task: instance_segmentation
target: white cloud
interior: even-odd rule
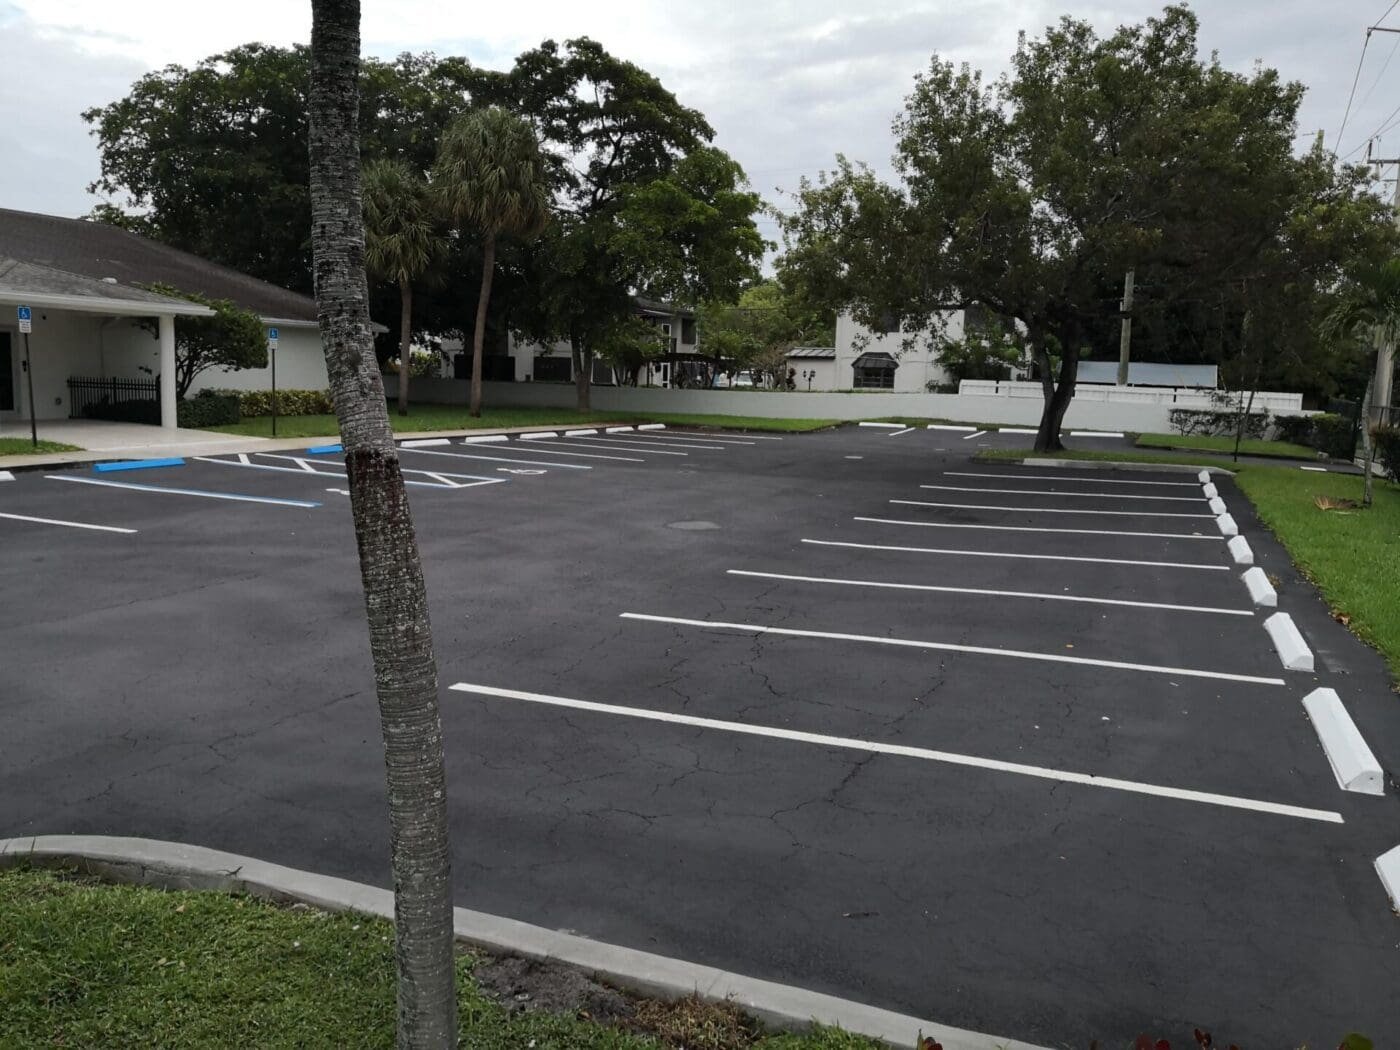
[[[366,0],[362,13],[365,51],[385,57],[406,49],[464,54],[478,64],[499,68],[542,39],[587,35],[658,75],[682,101],[703,111],[717,130],[719,144],[734,153],[765,193],[829,166],[838,151],[885,169],[892,146],[889,126],[916,74],[934,53],[981,67],[993,76],[1003,69],[1021,28],[1035,35],[1063,12],[1066,0],[965,0],[961,4],[892,0],[775,0],[765,3],[705,0],[663,5],[632,0],[590,4],[569,0],[521,0],[511,4],[456,7],[436,0]],[[287,45],[309,39],[310,5],[306,0],[252,0],[192,7],[172,0],[17,0],[17,6],[0,1],[0,173],[0,204],[77,214],[91,206],[83,188],[97,174],[95,147],[77,113],[121,96],[141,72],[173,62],[187,64],[250,40]],[[1311,86],[1300,119],[1301,131],[1327,127],[1329,145],[1337,130],[1366,25],[1379,13],[1376,0],[1197,0],[1203,50],[1218,50],[1226,65],[1245,72],[1256,58]],[[1360,143],[1400,101],[1400,57],[1380,71],[1395,38],[1381,34],[1372,41],[1357,100],[1376,82],[1370,97],[1353,112],[1343,151]],[[1073,12],[1105,31],[1159,12],[1162,4],[1141,0],[1073,4]],[[1400,128],[1396,128],[1387,152],[1400,150]]]

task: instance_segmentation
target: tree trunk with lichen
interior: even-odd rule
[[[1039,366],[1045,401],[1034,444],[1034,450],[1040,452],[1058,451],[1063,449],[1061,434],[1064,417],[1075,393],[1079,352],[1076,332],[1068,331],[1061,336],[1062,354],[1058,378],[1052,377],[1049,353],[1042,340],[1035,347],[1035,358]]]
[[[320,331],[345,457],[367,615],[385,756],[395,905],[395,941],[398,976],[397,1046],[425,1050],[456,1046],[455,962],[445,779],[437,679],[422,566],[379,371],[374,354],[365,270],[358,142],[359,0],[313,0],[312,61],[309,113],[313,267]]]

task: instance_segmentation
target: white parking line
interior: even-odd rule
[[[669,447],[728,451],[730,446],[719,443],[703,443],[697,440],[689,443],[675,440],[660,441],[650,434],[630,436],[622,435],[600,435],[594,440],[610,444],[621,444],[627,441],[644,448],[665,448]],[[673,435],[666,435],[668,439]]]
[[[1223,536],[1217,535],[1098,530],[996,525],[961,523],[947,523],[899,520],[857,516],[853,520],[870,523],[937,528],[1022,532],[1163,538],[1207,540],[1224,540]]]
[[[449,452],[415,447],[401,446],[402,450],[413,453],[485,461],[500,462],[540,467],[545,466],[555,469],[567,469],[592,470],[592,466],[531,459],[525,459],[458,452]]]
[[[1045,513],[1108,516],[1157,517],[1180,518],[1215,518],[1210,514],[1197,514],[1177,512],[1108,510],[1075,508],[1048,508],[1016,507],[992,505],[974,505],[895,499],[890,499],[890,504],[955,509],[968,509],[1025,513]]]
[[[647,614],[621,613],[620,618],[679,626],[690,626],[703,629],[727,630],[758,635],[776,635],[858,642],[924,650],[945,651],[1105,668],[1254,684],[1285,685],[1284,679],[1169,666],[1105,660],[1059,654],[975,646],[960,644],[789,628],[764,625],[699,620]]]
[[[717,436],[706,433],[700,433],[680,431],[670,431],[666,432],[648,432],[639,436],[650,442],[675,442],[689,440],[699,440],[711,443],[719,443],[729,445],[755,445],[757,440],[781,440],[776,438],[770,439],[738,438],[725,435]],[[632,434],[634,439],[640,435]],[[611,429],[607,433],[614,433]]]
[[[53,525],[86,530],[108,532],[122,534],[135,534],[139,530],[127,528],[101,525],[88,523],[23,515],[11,513],[0,513],[0,518],[11,520],[33,523]]]
[[[619,443],[602,443],[601,438],[597,443],[584,441],[576,439],[560,439],[556,441],[549,439],[539,439],[531,445],[552,445],[558,443],[564,443],[570,448],[613,449],[638,452],[651,455],[688,456],[688,453],[668,450],[662,450]]]
[[[309,460],[302,457],[271,453],[252,453],[254,455],[297,463],[296,468],[251,462],[249,453],[238,453],[236,461],[211,457],[192,457],[198,461],[245,468],[286,472],[324,477],[342,478],[348,476],[346,471],[326,468],[345,468],[345,461],[330,459]],[[443,489],[462,489],[506,482],[507,479],[476,475],[450,474],[413,468],[401,468],[405,485]],[[419,476],[433,479],[429,481],[419,480]],[[412,449],[408,451],[424,451]]]
[[[1204,497],[1188,496],[1168,496],[1114,492],[1092,492],[999,488],[920,484],[920,489],[931,490],[965,492],[980,492],[1000,494],[1027,495],[1040,495],[1070,498],[1099,498],[1186,502],[1205,502]]]
[[[511,449],[518,454],[566,456],[573,458],[583,458],[612,461],[642,463],[646,462],[644,458],[601,454],[595,453],[571,452],[551,447],[544,447],[541,442],[533,441],[526,445],[522,445],[518,442],[512,444]],[[529,462],[552,462],[550,461],[525,461]]]
[[[45,475],[46,479],[114,488],[164,494],[191,496],[226,501],[232,501],[313,509],[322,505],[318,502],[281,498],[263,497],[239,494],[111,481],[63,475]]]
[[[803,538],[800,542],[813,545],[855,549],[910,553],[1052,561],[1118,565],[1210,571],[1230,571],[1229,567],[1220,565],[1095,557],[982,551],[871,544]]]
[[[1341,813],[1291,805],[1050,768],[919,747],[866,740],[626,706],[599,703],[556,696],[459,682],[448,687],[452,691],[487,697],[535,703],[562,708],[817,745],[922,760],[1084,786],[1213,805],[1221,807],[1337,824],[1344,823]]]
[[[819,577],[730,569],[728,575],[811,583],[881,588],[889,589],[1059,601],[1137,608],[1242,616],[1253,616],[1253,610],[1248,610],[1102,598],[1058,593],[1028,592],[949,586]]]
[[[1042,474],[1030,476],[1020,474],[944,471],[944,476],[991,478],[1025,481],[1033,483],[1047,480],[1097,484],[1146,485],[1176,487],[1199,488],[1198,482],[1178,482],[1113,479],[1094,477],[1060,476]]]
[[[967,434],[961,440],[970,440],[985,435],[986,431],[982,430],[978,430],[973,433]]]
[[[888,436],[890,437],[899,436],[910,432],[915,428],[907,427],[900,430],[891,432]]]
[[[1121,432],[1106,432],[1084,431],[1071,431],[1069,436],[1076,437],[1084,437],[1115,438],[1120,439],[1126,436]]]

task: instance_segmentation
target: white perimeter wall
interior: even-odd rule
[[[781,418],[809,418],[855,420],[897,416],[946,419],[959,422],[1032,426],[1039,422],[1042,408],[1041,398],[961,394],[896,393],[778,392],[642,388],[593,386],[591,404],[596,411],[714,414]],[[1170,404],[1112,403],[1076,397],[1066,415],[1067,428],[1144,432],[1169,432]],[[577,402],[574,386],[554,383],[487,383],[483,384],[484,403],[491,406],[531,406],[572,408]],[[470,387],[468,381],[439,379],[413,381],[413,399],[431,403],[466,404]],[[386,386],[392,396],[395,379],[386,375]]]

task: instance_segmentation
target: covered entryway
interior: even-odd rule
[[[213,316],[213,310],[195,303],[12,259],[0,258],[0,422],[30,418],[29,392],[32,384],[34,417],[41,420],[65,419],[72,414],[69,379],[78,378],[153,383],[158,396],[160,426],[174,430],[177,426],[174,318],[178,316]],[[31,376],[23,374],[25,353],[17,317],[20,305],[31,308],[32,332],[28,335]]]

